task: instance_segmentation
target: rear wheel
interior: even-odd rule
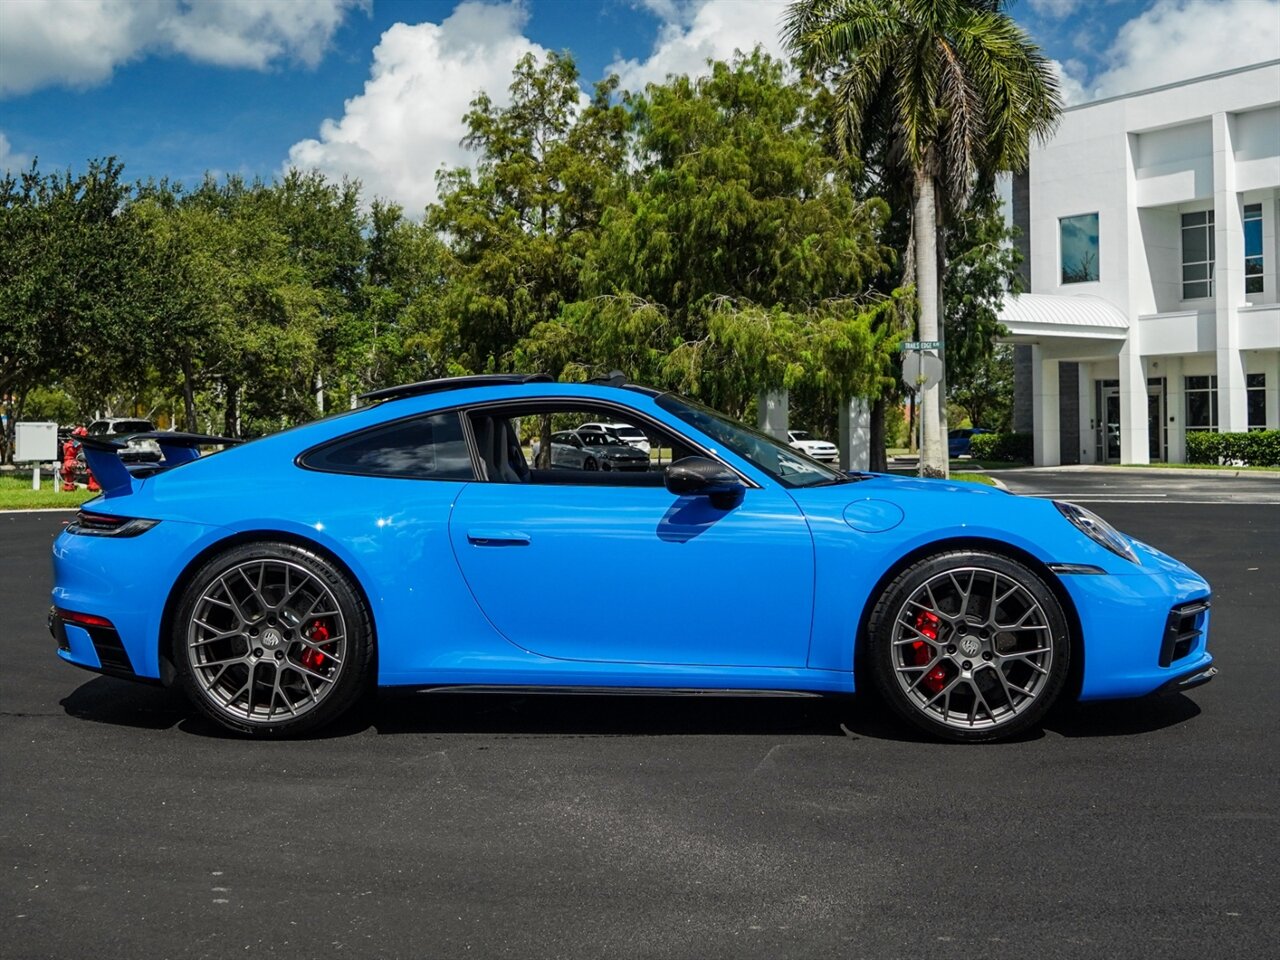
[[[173,636],[175,662],[183,690],[201,712],[230,730],[266,737],[292,736],[331,722],[347,710],[365,690],[372,675],[373,634],[369,610],[347,575],[323,556],[293,544],[265,542],[236,546],[208,561],[194,576],[180,605]]]
[[[897,712],[920,728],[947,739],[973,741],[1001,739],[1023,731],[1041,720],[1061,691],[1069,667],[1070,641],[1065,616],[1053,592],[1031,569],[1006,557],[983,551],[957,551],[937,555],[914,564],[893,581],[877,605],[869,625],[869,665],[876,688]]]

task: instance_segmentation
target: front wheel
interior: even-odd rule
[[[869,668],[876,688],[895,711],[920,728],[946,739],[967,741],[998,740],[1017,734],[1040,721],[1061,691],[1069,668],[1070,640],[1065,616],[1055,595],[1036,573],[1008,557],[983,551],[969,550],[944,553],[919,561],[896,578],[879,601],[869,622]]]
[[[373,630],[368,607],[348,576],[324,556],[291,543],[267,542],[238,545],[214,557],[197,571],[186,591],[174,622],[173,653],[180,684],[199,711],[230,730],[265,737],[292,736],[331,722],[353,705],[370,683],[373,660]]]

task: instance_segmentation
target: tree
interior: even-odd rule
[[[29,389],[71,374],[98,387],[140,382],[145,376],[145,348],[141,345],[144,319],[137,306],[136,281],[146,262],[138,224],[127,207],[130,189],[120,178],[124,167],[114,157],[91,162],[84,174],[41,174],[35,163],[19,177],[6,176],[0,183],[0,397],[14,397],[13,421],[21,412],[22,398]]]
[[[965,209],[977,177],[1026,167],[1030,137],[1050,134],[1061,108],[1056,79],[1045,56],[1001,9],[1000,0],[797,0],[788,7],[784,28],[785,41],[803,67],[833,79],[835,126],[840,145],[850,157],[860,157],[869,127],[887,132],[896,161],[913,182],[912,252],[919,316],[917,335],[922,340],[940,340],[937,229],[940,211]],[[946,476],[946,412],[939,387],[924,392],[922,474]]]
[[[510,369],[516,344],[539,323],[555,317],[563,304],[577,299],[580,264],[594,244],[602,210],[625,162],[626,114],[613,100],[616,78],[597,85],[593,99],[583,105],[577,69],[570,57],[550,52],[542,64],[528,54],[515,67],[509,107],[497,107],[485,93],[476,98],[466,118],[468,133],[463,143],[479,153],[476,171],[460,168],[440,175],[441,202],[427,211],[427,223],[446,237],[450,248],[445,314],[454,328],[436,330],[436,368],[443,374]]]
[[[900,309],[900,299],[866,297],[869,280],[885,269],[888,252],[878,240],[887,207],[877,200],[859,202],[823,147],[810,111],[814,88],[787,80],[782,63],[758,51],[729,63],[715,63],[706,78],[675,77],[626,100],[635,131],[628,190],[604,212],[599,239],[582,266],[582,299],[565,305],[556,319],[540,325],[522,342],[521,353],[562,376],[587,377],[617,367],[635,378],[688,392],[742,416],[752,409],[759,389],[805,385],[845,396],[877,392],[893,344],[874,329],[873,318]]]
[[[1004,219],[997,194],[991,186],[975,191],[968,208],[949,219],[940,230],[943,273],[942,283],[947,325],[947,373],[952,399],[976,377],[989,378],[996,338],[1005,332],[999,321],[999,311],[1005,295],[1022,291],[1018,267],[1022,258],[1013,244],[1013,232]]]

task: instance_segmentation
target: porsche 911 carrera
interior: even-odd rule
[[[152,432],[164,455],[159,463],[126,463],[111,438],[86,438],[86,457],[103,490],[56,539],[50,626],[63,661],[103,674],[179,687],[201,713],[232,732],[263,737],[296,736],[333,722],[374,687],[839,695],[870,689],[900,718],[940,738],[962,741],[1005,739],[1038,724],[1057,700],[1131,698],[1195,687],[1216,674],[1207,646],[1211,588],[1183,563],[1121,533],[1088,509],[975,484],[844,472],[690,399],[621,381],[579,384],[513,373],[429,381],[377,390],[352,410],[243,444],[191,434]],[[648,470],[580,470],[534,454],[541,441],[585,422],[633,424],[652,440]],[[554,613],[558,602],[624,588],[658,613],[607,619],[590,629]]]

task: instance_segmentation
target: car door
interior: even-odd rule
[[[793,498],[778,485],[748,487],[738,505],[720,510],[706,496],[676,496],[660,485],[660,475],[596,473],[589,483],[477,482],[460,491],[450,518],[450,535],[459,567],[486,617],[510,642],[526,650],[557,659],[653,664],[770,667],[803,667],[807,660],[812,614],[814,571],[813,546],[807,523]],[[567,597],[615,595],[621,587],[640,604],[594,611],[591,617],[565,618],[559,611]]]

